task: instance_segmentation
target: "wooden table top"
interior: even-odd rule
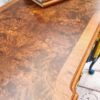
[[[30,0],[16,0],[3,7],[0,8],[0,100],[70,100],[65,98],[60,99],[59,96],[55,96],[55,84],[58,76],[72,50],[76,44],[82,34],[83,30],[84,30],[93,14],[97,11],[99,11],[100,1],[98,0],[67,0],[63,2],[46,8],[42,8],[38,6],[33,2]],[[59,94],[67,95],[69,93],[63,93],[59,91]],[[72,60],[75,59],[74,57]]]

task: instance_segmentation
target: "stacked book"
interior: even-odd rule
[[[45,7],[59,2],[63,1],[65,0],[33,0],[33,1],[42,7]]]

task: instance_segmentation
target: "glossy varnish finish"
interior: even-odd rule
[[[29,0],[17,0],[17,2],[16,2],[9,7],[2,9],[1,7],[0,18],[0,100],[57,100],[57,98],[55,98],[54,92],[55,84],[57,77],[73,48],[77,42],[88,22],[93,14],[99,9],[97,5],[99,4],[99,0],[90,0],[92,1],[84,0],[72,0],[66,1],[57,5],[52,6],[47,8],[41,8]],[[62,98],[62,100],[65,100],[65,98]]]

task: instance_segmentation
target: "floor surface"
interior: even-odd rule
[[[100,57],[93,67],[95,71],[96,72],[92,75],[89,75],[88,72],[89,64],[90,66],[91,62],[85,64],[85,66],[83,70],[82,76],[78,84],[77,91],[79,95],[79,99],[77,100],[100,100]]]

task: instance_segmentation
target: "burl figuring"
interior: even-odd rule
[[[67,86],[70,86],[71,79],[65,84],[61,79],[59,83],[58,77],[64,78],[60,76],[60,74],[64,65],[66,62],[82,34],[93,14],[100,10],[100,0],[66,0],[57,4],[52,5],[48,7],[43,8],[39,6],[31,0],[13,0],[6,5],[0,8],[0,100],[70,100],[69,91],[68,93],[67,89],[71,88]],[[62,89],[63,83],[66,87]],[[69,72],[70,76],[72,73]],[[72,60],[76,59],[74,57]],[[68,80],[68,78],[65,79]],[[68,66],[67,67],[70,69]],[[60,84],[55,84],[58,83]]]

